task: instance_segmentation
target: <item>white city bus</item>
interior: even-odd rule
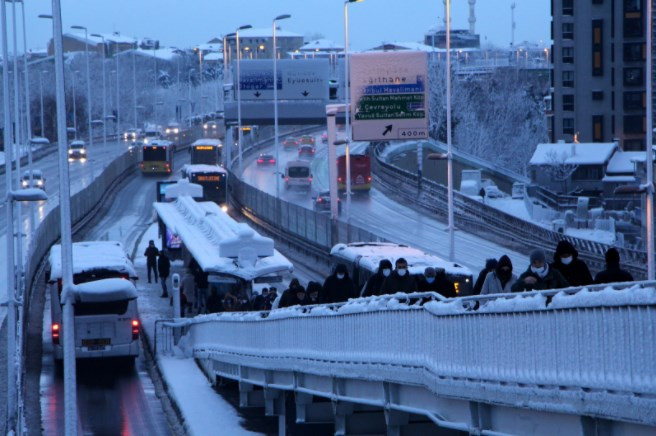
[[[133,265],[119,242],[109,241],[87,241],[73,243],[73,279],[76,286],[74,306],[75,354],[77,358],[125,357],[135,359],[139,353],[140,321],[138,315],[137,294],[134,282],[137,278]],[[55,360],[60,363],[63,358],[63,342],[62,303],[60,299],[62,288],[61,246],[56,244],[51,248],[46,276],[51,305],[51,335]]]

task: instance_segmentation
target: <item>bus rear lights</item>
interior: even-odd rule
[[[140,324],[141,323],[137,320],[132,320],[131,327],[132,325],[132,338],[133,340],[137,340],[139,336]]]
[[[275,159],[271,159],[270,158],[269,163],[273,163],[271,164],[275,163]]]
[[[56,323],[53,323],[51,329],[51,333],[52,341],[53,345],[59,345],[60,331],[60,325]]]

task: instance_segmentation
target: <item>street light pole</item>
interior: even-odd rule
[[[73,121],[75,132],[75,136],[76,140],[78,138],[77,127],[77,123],[76,102],[76,74],[80,71],[76,70],[73,70],[71,75],[72,81],[72,85],[73,107]]]
[[[132,53],[132,59],[133,73],[132,77],[133,85],[133,95],[134,125],[135,129],[138,128],[137,113],[137,101],[136,78],[136,49],[134,49]]]
[[[60,207],[62,283],[63,287],[61,298],[64,303],[63,314],[64,369],[65,411],[65,435],[73,435],[77,434],[77,414],[75,352],[73,310],[74,291],[72,265],[72,240],[70,202],[69,167],[67,159],[66,110],[64,91],[64,67],[61,12],[60,0],[52,0],[53,16],[53,34],[55,65],[58,149],[59,153],[59,179]]]
[[[39,74],[40,94],[40,114],[41,136],[45,138],[44,123],[44,113],[43,92],[43,85],[42,81],[43,75],[44,73],[48,73],[48,71],[42,70],[41,70]]]
[[[654,280],[656,275],[654,253],[654,181],[653,162],[653,122],[652,118],[653,114],[652,94],[653,90],[652,80],[652,59],[653,55],[652,51],[653,27],[652,13],[653,6],[652,1],[647,1],[646,9],[647,9],[646,55],[646,92],[648,104],[646,106],[646,154],[647,184],[645,208],[646,210],[646,228],[648,280]]]
[[[240,175],[242,171],[242,135],[241,112],[241,92],[240,73],[240,69],[241,55],[240,50],[239,31],[252,28],[252,25],[245,25],[238,28],[235,33],[236,35],[237,64],[237,88],[238,122],[238,167]]]
[[[120,90],[119,57],[118,53],[115,53],[116,69],[116,127],[117,135],[120,135],[121,130],[120,127]]]
[[[203,72],[202,51],[200,47],[198,48],[199,62],[199,69],[200,91],[201,95],[200,104],[200,110],[201,116],[205,117],[204,116],[204,107],[203,98],[204,94],[203,83]]]
[[[273,84],[274,106],[274,139],[275,149],[276,169],[275,173],[276,187],[276,198],[280,198],[280,170],[279,147],[278,107],[277,82],[277,57],[276,28],[276,22],[279,20],[287,19],[292,16],[288,14],[276,16],[273,21],[273,36],[272,40],[273,46]]]
[[[103,143],[106,147],[107,143],[107,131],[106,126],[107,122],[106,113],[106,75],[105,71],[106,51],[105,37],[99,34],[92,34],[93,37],[101,38],[102,42],[102,50],[103,54],[102,59],[102,71],[103,93],[103,105],[102,112],[103,120],[102,118],[103,126]]]
[[[87,92],[87,102],[88,124],[88,144],[90,148],[93,144],[92,123],[92,108],[90,76],[90,67],[89,48],[88,31],[86,27],[82,26],[71,26],[73,29],[84,30],[85,34],[85,50],[86,70]]]
[[[447,161],[448,207],[449,252],[449,261],[455,261],[455,255],[454,220],[453,201],[453,173],[452,134],[451,105],[451,61],[450,50],[451,46],[450,25],[450,0],[445,0],[446,14],[446,77],[447,121]]]

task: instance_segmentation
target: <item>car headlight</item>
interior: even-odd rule
[[[81,149],[80,152],[81,154],[85,154],[86,152],[86,150],[85,149]]]
[[[22,181],[22,185],[23,187],[27,187],[28,185],[28,181],[24,181],[26,180]]]
[[[224,212],[227,212],[228,211],[228,207],[226,205],[222,205],[224,206],[221,206],[221,210]]]
[[[174,131],[175,134],[178,134],[179,133],[179,129],[177,127]]]
[[[205,129],[209,128],[208,127],[208,125],[206,124],[202,127]]]
[[[43,181],[41,180],[37,180],[36,182],[37,186],[41,186],[43,185]]]
[[[69,156],[71,154],[73,154],[73,150],[69,149],[68,152]]]

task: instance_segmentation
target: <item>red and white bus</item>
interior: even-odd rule
[[[366,192],[368,193],[371,188],[371,164],[369,155],[359,154],[350,154],[351,186],[351,192]],[[342,191],[346,191],[346,156],[340,156],[337,158],[338,180],[338,190]]]

